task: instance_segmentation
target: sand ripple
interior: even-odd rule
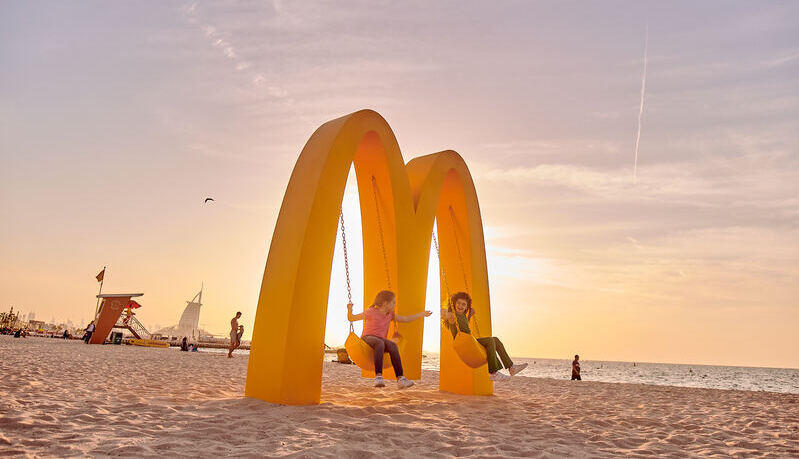
[[[322,405],[307,407],[278,406],[242,397],[247,363],[243,355],[231,360],[215,353],[183,353],[170,349],[153,349],[122,346],[87,346],[80,342],[30,338],[22,340],[1,336],[0,343],[0,455],[65,456],[236,456],[419,457],[477,456],[481,457],[640,456],[729,455],[799,457],[799,395],[628,384],[619,384],[520,377],[497,387],[494,397],[465,397],[437,391],[437,372],[427,371],[416,387],[402,392],[391,386],[379,391],[360,379],[355,367],[325,363]]]

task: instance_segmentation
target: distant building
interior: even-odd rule
[[[163,337],[175,338],[180,339],[185,336],[192,342],[203,341],[205,335],[209,335],[209,332],[200,328],[199,325],[200,314],[202,306],[202,288],[191,301],[186,301],[187,304],[181,316],[178,324],[174,326],[169,326],[162,328],[158,326],[154,327],[154,333]]]
[[[199,323],[200,311],[202,304],[202,288],[191,301],[187,301],[187,304],[181,316],[177,329],[178,335],[186,336],[191,340],[196,341],[200,337],[199,328]]]

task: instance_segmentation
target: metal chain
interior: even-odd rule
[[[455,215],[452,206],[449,206],[450,215],[452,220],[453,232],[461,269],[463,277],[464,283],[467,293],[471,291],[470,290],[465,270],[465,266],[463,262],[463,258],[458,238],[457,229],[457,223],[455,219]]]
[[[340,212],[340,216],[341,230],[343,251],[345,266],[346,280],[347,294],[349,303],[352,303],[352,298],[350,276],[348,258],[348,253],[346,236],[344,219],[342,210]]]
[[[341,229],[343,252],[345,265],[346,283],[347,288],[348,304],[352,304],[352,298],[350,278],[348,258],[348,253],[344,220],[343,214],[343,210],[340,210],[340,215]],[[353,333],[354,331],[354,326],[352,321],[350,321],[350,332]]]
[[[461,269],[466,287],[467,292],[470,291],[466,277],[464,264],[456,230],[456,224],[453,207],[449,205],[450,214],[453,226],[453,231]],[[441,275],[445,285],[445,289],[447,290],[448,305],[451,300],[451,297],[449,293],[449,288],[446,279],[446,274],[443,267],[441,264],[440,250],[434,231],[433,238],[439,260]],[[478,322],[475,317],[473,323],[475,330],[475,336],[479,337],[482,336],[479,331]]]
[[[432,233],[432,237],[435,247],[439,263],[441,278],[444,284],[446,294],[447,302],[449,302],[450,297],[450,293],[446,276],[446,271],[445,273],[444,267],[441,261],[440,250],[435,231]]]
[[[388,291],[392,289],[388,262],[381,216],[380,207],[381,200],[379,197],[379,192],[375,176],[372,174],[371,178],[377,218],[378,227],[381,249],[383,258],[386,277],[387,287]]]
[[[392,291],[391,281],[384,235],[380,209],[382,203],[382,199],[380,195],[375,176],[373,174],[371,178],[377,218],[379,237],[384,264],[384,268],[386,277],[387,289]],[[403,338],[402,337],[398,330],[399,325],[395,315],[393,320],[394,328],[394,332],[392,338],[395,342]]]

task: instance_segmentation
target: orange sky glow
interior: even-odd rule
[[[275,220],[294,162],[314,129],[326,121],[365,107],[382,113],[397,136],[405,159],[450,148],[463,155],[474,177],[483,214],[491,289],[493,329],[515,356],[663,362],[799,368],[799,156],[798,37],[795,27],[799,6],[793,3],[630,3],[626,13],[596,4],[460,3],[378,4],[348,8],[325,3],[276,1],[260,3],[79,4],[4,3],[0,8],[0,306],[85,326],[93,314],[98,285],[93,277],[108,264],[105,293],[142,292],[140,318],[147,327],[176,325],[186,302],[205,284],[201,328],[223,335],[234,312],[240,310],[248,339]],[[346,295],[339,240],[334,258],[326,342],[338,346],[347,338]],[[438,351],[438,266],[432,259],[427,307],[437,313],[426,322],[424,349]],[[360,254],[357,193],[351,178],[343,205],[357,268]],[[636,174],[633,163],[639,115],[645,32],[648,26],[646,91]],[[353,269],[357,308],[362,307],[359,273]]]

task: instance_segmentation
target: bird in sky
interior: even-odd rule
[[[211,197],[206,197],[204,201],[204,203],[208,203],[210,201],[216,201]]]

